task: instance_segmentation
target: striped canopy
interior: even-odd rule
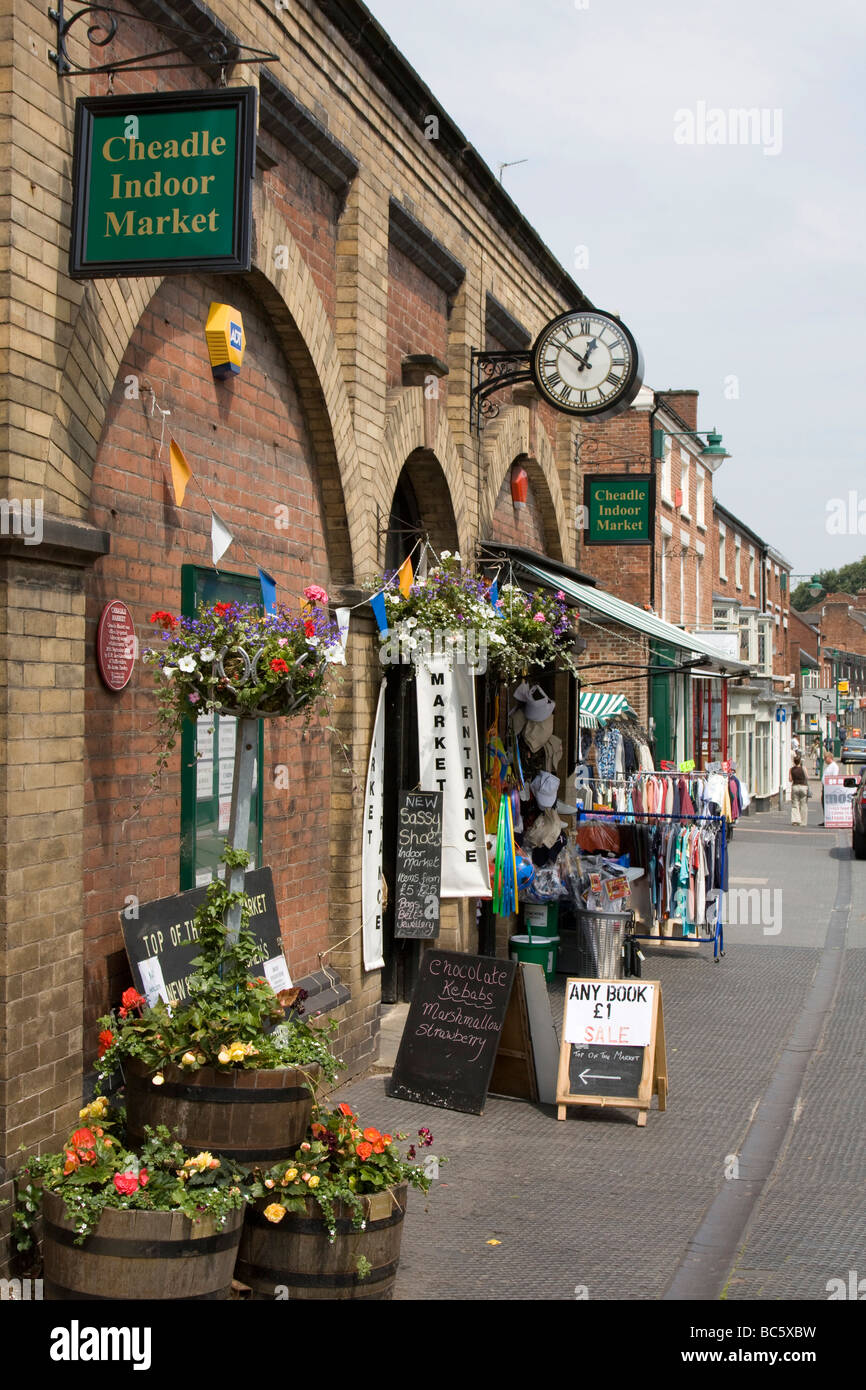
[[[580,698],[580,726],[586,728],[594,728],[604,724],[612,718],[623,713],[633,715],[634,712],[623,694],[582,691]]]

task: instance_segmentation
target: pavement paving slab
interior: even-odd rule
[[[372,1075],[337,1090],[367,1123],[412,1134],[426,1124],[435,1134],[432,1152],[449,1156],[428,1196],[411,1191],[395,1295],[396,1300],[661,1299],[732,1166],[814,978],[839,883],[840,861],[851,857],[844,832],[824,831],[797,838],[784,814],[764,813],[738,826],[731,849],[732,879],[767,879],[766,888],[782,893],[775,921],[742,921],[726,933],[727,955],[714,964],[711,947],[694,953],[647,952],[642,977],[662,982],[670,1082],[669,1109],[651,1112],[643,1129],[629,1111],[576,1108],[558,1122],[553,1108],[490,1096],[481,1117],[389,1099],[384,1075]],[[756,1210],[743,1256],[729,1283],[727,1298],[822,1298],[827,1280],[857,1267],[866,1216],[861,1143],[866,1112],[866,1088],[858,1085],[863,1063],[863,951],[849,951],[832,1021],[807,1073],[793,1137]],[[562,976],[549,987],[554,1020],[560,1026],[565,984]],[[856,921],[862,912],[863,886],[855,877]]]

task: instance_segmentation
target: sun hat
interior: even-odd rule
[[[544,808],[552,807],[556,803],[560,779],[550,772],[540,772],[532,780],[530,785],[538,805]]]

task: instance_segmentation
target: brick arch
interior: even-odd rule
[[[506,409],[494,423],[485,427],[482,445],[482,461],[485,484],[481,501],[480,534],[484,537],[489,536],[498,497],[504,481],[513,463],[519,459],[526,470],[541,507],[548,550],[551,558],[562,560],[567,553],[567,525],[565,504],[553,450],[546,432],[538,421],[535,433],[535,453],[530,452],[530,411],[528,407],[513,405]]]
[[[445,409],[437,410],[433,422],[426,413],[423,387],[410,387],[391,393],[390,405],[380,453],[380,466],[377,473],[377,488],[370,505],[378,504],[380,513],[387,521],[396,485],[404,467],[411,458],[414,470],[425,460],[436,462],[447,487],[460,555],[471,556],[473,548],[473,530],[461,464]],[[380,567],[380,555],[375,555],[373,569]],[[375,543],[375,526],[367,528]]]
[[[348,518],[344,498],[358,484],[359,466],[350,408],[333,331],[312,276],[283,217],[258,194],[256,201],[256,254],[253,269],[245,279],[271,318],[289,364],[306,417],[321,480],[333,578],[348,583],[354,578],[363,543],[361,508]],[[61,514],[87,516],[92,479],[109,403],[126,350],[141,318],[164,281],[160,276],[124,281],[125,290],[114,280],[88,282],[75,320],[58,387],[56,412],[48,442],[42,484]],[[285,247],[285,266],[276,267],[276,247]]]

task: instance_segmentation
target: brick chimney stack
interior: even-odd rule
[[[684,421],[688,429],[697,430],[698,391],[690,389],[677,389],[671,388],[657,393],[657,397],[664,403],[668,403]]]

